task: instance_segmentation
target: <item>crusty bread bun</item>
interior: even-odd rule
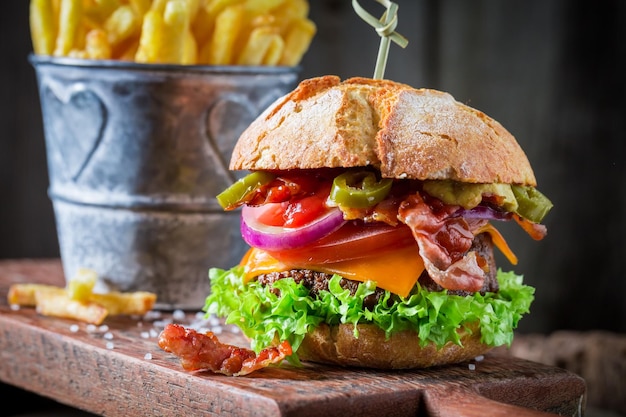
[[[527,157],[513,136],[496,121],[483,113],[456,101],[450,94],[430,89],[417,89],[394,81],[353,78],[341,82],[337,76],[324,76],[303,81],[295,90],[277,101],[252,123],[240,137],[232,155],[230,170],[277,170],[342,167],[372,166],[379,169],[384,178],[445,179],[474,183],[505,183],[535,186],[536,181]]]
[[[439,349],[432,343],[424,347],[420,347],[420,340],[416,331],[410,330],[394,333],[387,339],[384,331],[374,324],[357,324],[359,337],[355,339],[352,324],[342,324],[330,326],[326,324],[321,324],[305,337],[298,351],[300,360],[344,366],[354,366],[381,369],[402,369],[423,368],[440,365],[457,363],[467,361],[487,352],[493,347],[480,343],[480,332],[476,331],[472,333],[464,332],[460,335],[462,346],[450,341]]]

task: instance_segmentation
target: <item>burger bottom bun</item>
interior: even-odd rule
[[[297,352],[300,360],[314,362],[345,366],[365,367],[380,369],[400,369],[423,368],[440,365],[464,362],[489,351],[492,347],[480,342],[480,332],[476,331],[471,334],[467,332],[460,333],[462,346],[449,342],[439,349],[432,343],[421,348],[417,332],[408,330],[392,334],[388,340],[384,331],[375,325],[365,324],[357,324],[358,338],[354,336],[352,324],[342,324],[335,326],[322,324],[306,336]]]

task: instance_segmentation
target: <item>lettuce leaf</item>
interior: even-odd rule
[[[280,297],[255,281],[243,284],[243,267],[238,266],[228,270],[213,268],[208,272],[211,283],[211,294],[207,297],[204,312],[226,318],[227,323],[237,325],[251,341],[251,348],[257,352],[279,340],[289,340],[295,353],[306,334],[321,323],[335,324],[342,323],[374,323],[384,330],[388,336],[395,332],[410,329],[417,331],[423,345],[433,343],[439,347],[450,341],[461,345],[458,330],[464,329],[469,332],[479,323],[482,342],[490,346],[511,345],[513,332],[522,316],[527,313],[534,298],[534,288],[523,284],[523,277],[510,272],[498,270],[499,292],[467,296],[449,295],[445,291],[433,292],[422,289],[418,283],[408,297],[402,298],[387,292],[371,311],[363,308],[363,299],[373,293],[375,288],[375,282],[366,282],[359,285],[355,295],[340,286],[340,276],[336,275],[329,280],[329,291],[321,291],[318,298],[309,297],[307,289],[290,278],[278,280],[273,287],[280,290]],[[355,338],[359,334],[355,326]]]

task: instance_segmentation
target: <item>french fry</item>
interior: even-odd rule
[[[78,301],[88,301],[92,293],[97,281],[97,275],[93,270],[85,268],[79,268],[76,274],[69,279],[66,285],[66,292],[71,299]]]
[[[239,4],[241,4],[246,0],[209,0],[205,6],[209,14],[213,16],[214,18],[218,15],[224,10],[228,7]]]
[[[158,58],[160,47],[164,40],[163,38],[164,24],[162,16],[157,10],[150,9],[144,17],[141,36],[139,41],[139,45],[135,57],[135,61],[142,63],[154,63],[158,62]]]
[[[83,0],[82,5],[82,16],[84,20],[89,22],[90,26],[98,26],[102,24],[105,19],[103,11],[100,5],[94,0]]]
[[[121,6],[122,2],[119,0],[86,0],[88,4],[84,6],[84,14],[92,20],[101,24],[117,9]]]
[[[102,323],[109,313],[106,308],[94,302],[83,302],[71,299],[66,292],[35,291],[35,295],[37,312],[42,315],[72,319],[92,324],[98,325]]]
[[[27,307],[32,307],[36,306],[36,300],[35,293],[39,292],[65,293],[64,289],[54,286],[42,284],[34,284],[29,283],[25,284],[14,284],[10,286],[7,297],[7,302],[11,305],[15,305]]]
[[[268,51],[273,39],[277,36],[276,31],[273,27],[263,26],[257,28],[252,31],[243,49],[236,62],[239,65],[261,65]]]
[[[199,5],[198,10],[194,18],[192,18],[191,24],[191,31],[198,47],[205,44],[211,35],[213,29],[215,16],[210,13],[209,6],[210,0],[203,0]]]
[[[156,302],[156,297],[155,293],[136,291],[138,292],[121,293],[123,292],[111,292],[103,294],[93,293],[90,297],[90,301],[103,307],[107,310],[109,315],[142,315],[151,310]]]
[[[179,64],[183,62],[183,58],[185,50],[185,40],[190,29],[190,3],[185,0],[169,0],[166,5],[164,12],[164,37],[168,40],[161,45],[161,51],[159,55],[159,62]]]
[[[195,64],[197,61],[198,49],[196,41],[193,35],[190,31],[186,31],[185,38],[184,37],[182,58],[180,63],[184,65]]]
[[[189,18],[190,22],[194,20],[196,16],[200,9],[201,3],[202,0],[184,0],[186,4],[187,9],[189,13]]]
[[[93,292],[98,277],[94,271],[82,267],[67,283],[65,288],[42,284],[13,284],[9,289],[7,300],[9,304],[36,308],[41,315],[69,318],[99,325],[106,317],[114,315],[143,315],[153,308],[157,297],[154,293],[142,291],[97,293]]]
[[[73,49],[75,49],[75,43],[79,29],[82,11],[82,5],[81,0],[61,0],[59,16],[59,27],[54,55],[59,56],[65,56]]]
[[[152,3],[150,10],[153,11],[157,12],[162,16],[165,10],[165,8],[169,0],[153,0]]]
[[[98,29],[93,29],[87,34],[86,41],[85,51],[90,59],[99,59],[103,60],[111,58],[111,47],[107,38],[107,34],[104,30]]]
[[[142,17],[150,10],[152,0],[129,0],[129,3],[133,9],[136,15]]]
[[[139,34],[141,21],[131,5],[122,5],[115,10],[106,20],[103,26],[108,36],[108,42],[111,47],[114,47],[132,37]]]
[[[284,52],[279,63],[281,65],[290,66],[294,66],[299,64],[304,54],[309,47],[316,32],[316,26],[310,19],[298,19],[293,22],[286,35]]]
[[[286,0],[246,0],[246,10],[252,14],[255,15],[267,13],[271,10],[281,7]]]
[[[272,14],[263,14],[259,15],[253,16],[250,20],[248,24],[250,31],[251,31],[258,27],[265,26],[275,26],[276,22],[276,17]]]
[[[271,13],[275,17],[275,21],[274,25],[280,25],[281,29],[283,33],[295,19],[305,19],[309,12],[309,3],[305,0],[289,0],[281,7]]]
[[[269,46],[261,64],[269,66],[277,66],[283,54],[284,46],[285,45],[283,39],[277,34],[273,35]]]
[[[60,6],[61,0],[51,0],[52,5],[57,21],[60,13]]]
[[[201,8],[196,16],[196,18],[192,23],[192,31],[197,42],[199,53],[199,60],[206,64],[208,59],[208,53],[211,47],[210,42],[215,26],[215,22],[220,13],[227,7],[243,3],[244,0],[204,0],[204,4]]]
[[[211,39],[203,48],[200,55],[200,59],[204,63],[212,65],[230,65],[233,60],[233,49],[243,22],[244,14],[244,8],[242,4],[236,4],[225,8],[216,18],[214,32]]]
[[[32,0],[30,4],[29,21],[34,52],[37,54],[48,55],[52,55],[54,51],[55,47],[57,32],[57,22],[53,4],[50,0]]]

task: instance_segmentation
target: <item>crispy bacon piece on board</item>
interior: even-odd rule
[[[202,371],[206,370],[230,376],[246,375],[254,371],[282,361],[287,356],[292,354],[291,346],[286,340],[278,346],[265,348],[257,355],[254,351],[236,346],[221,343],[211,331],[204,334],[177,324],[168,324],[160,334],[158,342],[159,347],[165,351],[171,353],[180,358],[182,367],[187,371]]]

